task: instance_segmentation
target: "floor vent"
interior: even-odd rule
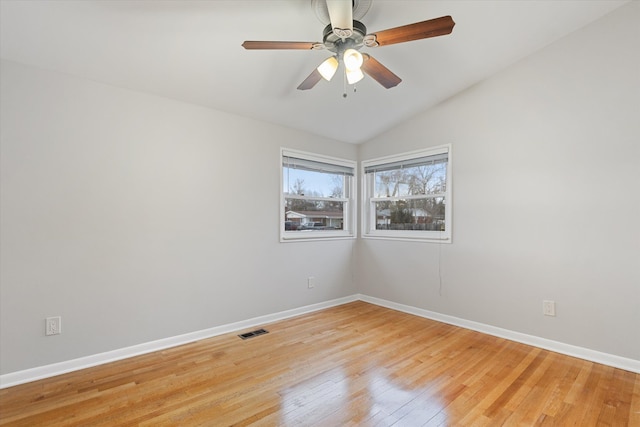
[[[237,335],[242,339],[245,340],[254,337],[268,333],[268,331],[264,329],[259,329],[257,330],[241,334]]]

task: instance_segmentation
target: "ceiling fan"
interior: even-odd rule
[[[450,34],[455,24],[451,16],[445,16],[389,29],[368,33],[364,24],[359,21],[369,9],[372,0],[312,0],[312,6],[320,20],[328,24],[323,31],[322,42],[278,41],[245,41],[242,45],[245,49],[252,50],[284,49],[291,50],[328,50],[334,54],[317,67],[296,89],[307,90],[312,88],[323,78],[328,81],[335,75],[340,63],[344,64],[346,81],[350,84],[354,84],[362,79],[365,73],[371,77],[387,89],[397,86],[402,80],[373,57],[359,51],[364,47],[372,48]]]

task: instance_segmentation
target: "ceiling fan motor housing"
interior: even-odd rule
[[[353,32],[348,38],[339,38],[334,32],[331,24],[326,26],[323,31],[323,43],[326,49],[332,52],[339,54],[350,48],[358,50],[363,47],[363,41],[367,30],[365,25],[359,21],[353,20]]]

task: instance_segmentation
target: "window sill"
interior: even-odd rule
[[[447,235],[443,235],[440,237],[432,235],[415,235],[396,233],[392,234],[380,233],[363,233],[362,236],[363,239],[386,240],[397,241],[411,241],[415,242],[448,244],[452,243],[451,237]]]
[[[293,232],[282,232],[280,238],[280,242],[286,243],[291,242],[306,242],[310,241],[333,240],[342,240],[355,239],[355,235],[348,232],[334,232],[312,231],[295,231]]]

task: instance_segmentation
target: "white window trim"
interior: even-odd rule
[[[372,239],[448,243],[452,243],[452,147],[450,143],[425,149],[362,161],[360,171],[362,201],[361,208],[361,234],[363,238]],[[444,195],[446,201],[445,218],[445,231],[375,230],[375,218],[373,218],[372,205],[373,201],[416,198],[412,196],[382,199],[370,197],[373,193],[373,188],[366,188],[375,184],[365,176],[365,168],[388,163],[398,162],[420,157],[432,156],[444,153],[448,154],[446,179],[447,183]]]
[[[280,181],[280,214],[278,219],[280,224],[279,228],[280,242],[293,242],[308,241],[354,239],[357,237],[357,228],[356,224],[357,210],[357,187],[356,183],[357,179],[357,162],[349,160],[281,147],[279,159]],[[329,198],[307,197],[305,199],[311,199],[341,201],[345,203],[343,223],[344,228],[341,230],[314,232],[287,231],[284,229],[285,205],[285,196],[283,191],[284,183],[283,168],[282,164],[283,156],[287,156],[314,161],[348,167],[353,169],[354,174],[346,191],[348,196],[347,198]]]

